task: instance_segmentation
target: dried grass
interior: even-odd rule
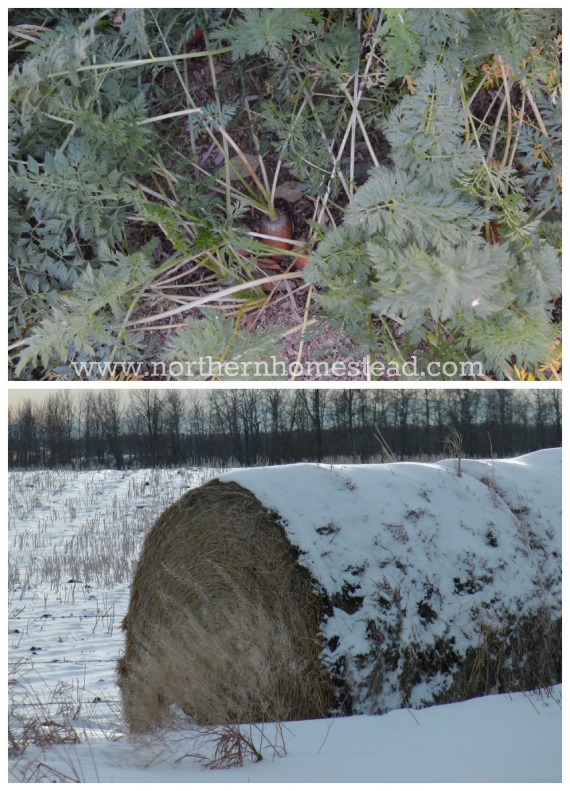
[[[251,492],[234,483],[212,482],[190,491],[165,511],[148,533],[132,585],[130,605],[122,626],[126,629],[126,651],[119,663],[119,679],[125,718],[132,731],[143,731],[166,723],[175,704],[199,724],[257,722],[315,718],[326,714],[331,698],[330,681],[320,659],[319,601],[308,572],[300,566],[284,531]]]
[[[477,645],[469,648],[458,672],[454,675],[452,684],[444,694],[435,698],[437,703],[446,703],[493,694],[515,691],[524,691],[540,689],[547,690],[554,684],[560,683],[562,676],[562,618],[553,618],[549,608],[544,607],[531,614],[518,619],[506,616],[504,623],[492,623],[482,620],[479,625],[479,641]]]
[[[49,688],[46,680],[35,670],[34,675],[41,682],[41,686],[32,683],[26,673],[30,669],[27,662],[19,661],[9,665],[8,708],[8,737],[9,777],[11,782],[26,783],[55,782],[85,782],[84,771],[78,755],[74,750],[75,745],[93,740],[99,711],[82,702],[76,685],[60,681],[53,689]],[[95,778],[98,770],[94,765]]]

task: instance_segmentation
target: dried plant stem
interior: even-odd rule
[[[487,80],[488,78],[486,73],[482,78],[468,101],[468,106],[470,107],[472,103],[480,91],[484,84]]]
[[[513,167],[514,158],[517,148],[520,135],[524,120],[525,107],[526,101],[526,96],[527,95],[523,94],[517,129],[515,143],[512,148],[510,158],[508,163],[508,167],[511,168]]]
[[[156,123],[173,118],[199,113],[201,112],[201,108],[196,107],[173,112],[148,118],[142,120],[137,122],[137,125],[141,126],[152,123]]]
[[[240,148],[227,131],[223,127],[219,127],[220,132],[225,141],[231,145],[244,165],[248,173],[256,185],[267,202],[270,215],[275,219],[274,214],[275,214],[274,209],[271,213],[271,197],[257,176]]]
[[[360,129],[369,152],[375,166],[379,168],[379,161],[377,158],[364,123],[360,113],[353,98],[345,87],[341,85],[341,89],[351,105],[356,116]]]
[[[549,140],[549,135],[539,110],[537,106],[530,88],[527,84],[525,78],[521,82],[525,96],[527,96],[532,109],[541,132]]]
[[[270,194],[272,206],[274,202],[274,189],[270,186],[260,145],[258,137],[256,133],[252,122],[251,109],[250,109],[248,97],[246,97],[245,104],[246,111],[249,119],[252,133],[252,137],[258,158],[261,172],[267,193]],[[276,166],[273,187],[276,185],[281,165],[281,159],[279,159]]]
[[[78,73],[89,71],[108,70],[121,70],[143,66],[156,65],[167,63],[173,63],[179,60],[184,60],[200,58],[226,53],[232,51],[234,47],[223,47],[211,50],[151,58],[140,59],[118,62],[110,62],[99,64],[91,64],[77,67],[75,71]],[[68,70],[50,73],[47,77],[51,79],[59,77],[64,77],[68,75]]]
[[[493,158],[495,150],[496,142],[497,137],[502,116],[505,106],[507,102],[507,98],[508,97],[504,96],[501,103],[495,122],[492,134],[486,159],[487,164],[489,165]]]
[[[228,217],[231,212],[231,186],[230,181],[229,152],[226,138],[223,134],[223,141],[224,157],[225,161],[224,166],[225,186],[226,208],[226,213]],[[218,87],[217,79],[214,62],[212,54],[208,54],[208,62],[212,85],[215,97],[216,105],[220,115],[222,107]],[[207,29],[204,27],[203,32],[205,45],[208,51],[209,48]],[[224,131],[223,127],[219,127],[222,134]]]
[[[512,133],[512,110],[510,96],[511,87],[509,84],[503,61],[501,58],[500,65],[504,85],[507,113],[507,128],[504,153],[501,163],[501,168],[504,168],[509,157]]]
[[[297,377],[297,372],[301,364],[301,360],[305,342],[304,337],[306,329],[309,324],[308,316],[312,297],[313,285],[312,282],[309,286],[303,319],[301,327],[301,337],[296,360],[293,372],[291,376],[291,381],[295,381]]]
[[[322,138],[326,145],[333,162],[333,169],[330,178],[333,179],[337,173],[340,181],[347,195],[350,196],[350,190],[342,173],[338,167],[342,155],[341,151],[335,156],[331,145],[328,139],[313,102],[307,90],[305,90],[305,97],[314,114],[314,117],[320,132]]]
[[[353,109],[350,121],[351,136],[350,157],[349,184],[352,195],[354,188],[355,160],[356,148],[356,117]],[[354,76],[353,93],[354,107],[358,106],[361,94],[359,90],[359,75],[358,66]],[[358,9],[357,16],[357,27],[360,35],[362,23],[362,11]]]
[[[218,301],[224,297],[260,286],[267,283],[272,283],[281,280],[285,280],[298,278],[298,273],[292,272],[263,277],[255,280],[229,287],[208,295],[195,299],[189,300],[183,305],[165,312],[136,320],[128,323],[129,327],[138,326],[161,320],[195,309],[211,302]]]

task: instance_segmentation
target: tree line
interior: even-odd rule
[[[72,468],[199,465],[214,461],[246,465],[332,460],[360,462],[448,456],[460,437],[462,455],[474,457],[507,457],[561,444],[561,391],[537,389],[531,391],[458,389],[452,390],[397,389],[295,390],[276,389],[186,390],[110,390],[75,392],[62,389],[47,393],[41,401],[26,399],[9,408],[8,431],[9,465],[12,469],[68,467]]]

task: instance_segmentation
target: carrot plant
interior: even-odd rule
[[[9,320],[10,376],[21,379],[76,378],[79,363],[113,362],[113,377],[148,376],[154,362],[196,360],[259,362],[275,356],[290,363],[305,359],[307,341],[324,338],[315,354],[333,360],[345,345],[370,361],[477,362],[484,376],[500,378],[551,378],[560,376],[559,320],[561,221],[561,22],[559,9],[11,9],[9,15]],[[334,328],[332,346],[325,346],[325,327]],[[141,361],[135,375],[120,361]],[[112,375],[102,367],[94,377]]]

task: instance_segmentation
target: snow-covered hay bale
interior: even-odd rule
[[[201,722],[307,718],[333,712],[368,714],[516,689],[530,689],[561,680],[561,451],[555,448],[504,461],[450,461],[440,463],[331,466],[304,464],[234,471],[188,493],[162,515],[147,536],[133,584],[126,624],[126,652],[119,664],[125,714],[132,728],[145,728],[159,721],[172,702]]]

